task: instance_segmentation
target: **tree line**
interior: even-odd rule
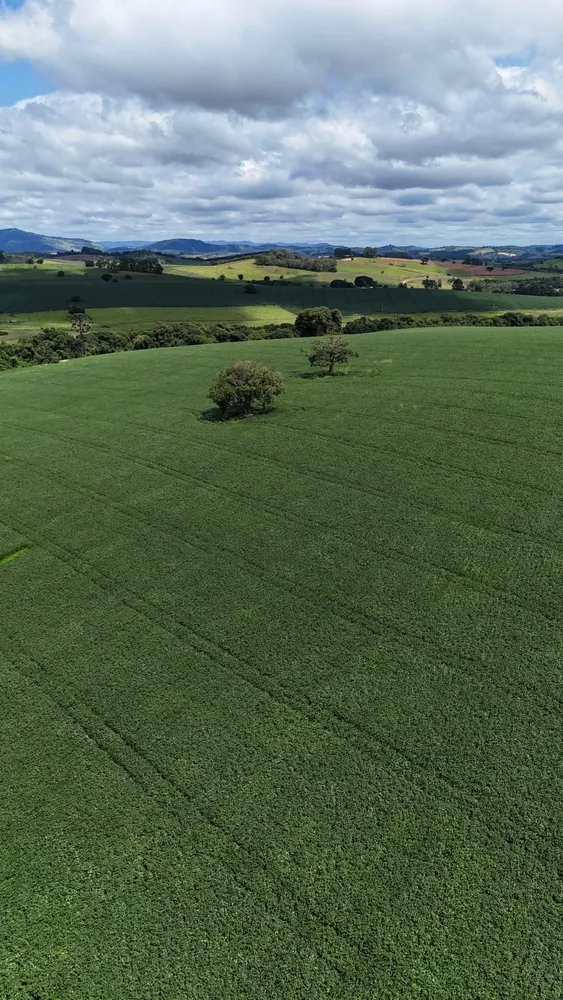
[[[308,257],[291,251],[281,250],[270,250],[264,252],[258,253],[255,258],[255,263],[262,266],[278,267],[286,269],[297,269],[318,272],[324,271],[333,272],[337,271],[337,262],[331,258]]]
[[[37,335],[5,344],[0,337],[0,371],[31,365],[55,363],[64,360],[118,352],[231,342],[336,335],[342,332],[349,335],[398,329],[448,326],[533,327],[560,326],[560,317],[546,313],[535,315],[512,311],[492,316],[472,313],[465,314],[366,316],[350,321],[344,327],[341,313],[323,306],[304,310],[298,315],[294,324],[268,324],[258,328],[235,324],[157,323],[151,331],[120,332],[104,329],[94,329],[87,315],[81,312],[70,315],[71,329],[47,328]]]

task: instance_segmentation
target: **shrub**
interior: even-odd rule
[[[303,337],[312,336],[321,336],[340,331],[342,327],[342,315],[339,310],[331,310],[327,307],[322,306],[305,309],[296,317],[295,326],[296,330],[299,336]]]
[[[330,288],[353,288],[354,284],[344,279],[334,279],[330,284]]]
[[[355,278],[354,285],[359,288],[368,287],[374,287],[374,280],[371,276],[365,275],[360,275]]]
[[[335,334],[323,338],[314,342],[308,350],[307,355],[311,366],[325,369],[328,375],[334,375],[335,364],[342,364],[347,362],[349,358],[357,355],[348,340],[341,334]]]
[[[101,277],[103,281],[108,282],[113,280],[112,275],[112,274],[108,272],[103,272],[105,273],[102,273]]]
[[[270,407],[274,397],[283,392],[284,386],[283,377],[280,372],[275,372],[253,360],[236,362],[217,374],[209,391],[209,397],[219,408],[224,419],[231,414],[249,415],[258,402],[264,411]]]

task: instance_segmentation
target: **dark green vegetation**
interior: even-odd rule
[[[87,309],[126,307],[215,307],[225,309],[249,305],[244,283],[238,280],[214,281],[208,278],[188,278],[178,274],[135,274],[127,276],[123,273],[113,275],[111,281],[104,282],[97,268],[83,269],[73,263],[60,278],[52,268],[5,268],[0,271],[0,309],[4,315],[66,309],[72,297],[78,295]],[[285,279],[256,284],[257,295],[252,298],[260,305],[278,305],[296,314],[304,308],[322,306],[340,310],[345,315],[364,313],[409,313],[504,310],[530,307],[530,297],[525,295],[482,292],[455,292],[445,288],[437,291],[420,288],[332,288],[327,284],[292,282]],[[563,308],[563,297],[533,296],[534,308],[559,309]],[[365,267],[365,261],[360,261],[360,269]]]
[[[188,322],[159,322],[146,331],[112,329],[106,325],[95,329],[89,316],[82,312],[72,312],[70,306],[66,327],[44,328],[41,333],[0,342],[0,371],[30,365],[47,364],[94,355],[182,346],[196,346],[215,343],[284,339],[323,335],[339,331],[343,325],[340,311],[321,307],[305,310],[297,316],[294,323],[271,323],[260,327],[224,322],[212,324]],[[439,316],[394,315],[390,316],[362,316],[348,322],[344,328],[347,334],[361,334],[370,332],[419,328],[426,326],[454,326],[535,327],[556,326],[561,322],[557,313],[530,314],[515,312],[506,312],[488,316],[484,314],[443,314]]]
[[[308,380],[300,340],[123,354],[7,373],[0,378],[0,554],[29,549],[0,568],[2,741],[0,868],[4,874],[0,947],[1,1000],[530,1000],[559,998],[557,889],[560,724],[557,681],[562,652],[561,417],[563,329],[460,329],[387,332],[361,338],[361,355],[344,378]],[[251,357],[285,373],[286,391],[272,414],[231,424],[201,420],[209,384],[219,367]]]
[[[255,255],[255,263],[262,266],[269,266],[293,269],[302,269],[314,272],[336,272],[337,268],[337,264],[335,260],[328,260],[324,258],[306,257],[297,253],[285,250],[272,250]]]
[[[517,293],[522,296],[561,297],[563,278],[555,276],[538,277],[536,274],[531,276],[514,280],[499,279],[475,280],[469,282],[467,291],[477,291],[489,293]]]
[[[222,419],[238,416],[249,416],[258,406],[263,413],[271,408],[274,399],[284,391],[284,380],[283,375],[254,360],[241,360],[228,365],[215,376],[208,395],[218,408],[218,413]]]

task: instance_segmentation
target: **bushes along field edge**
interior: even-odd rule
[[[90,330],[77,337],[72,332],[58,329],[46,329],[40,334],[11,343],[0,343],[0,371],[30,365],[56,363],[62,360],[127,351],[230,342],[293,338],[299,335],[299,324],[269,324],[259,328],[223,323],[208,325],[192,323],[158,323],[151,332],[116,332],[109,330]],[[561,317],[548,314],[531,315],[520,312],[506,312],[492,316],[477,314],[443,314],[433,318],[426,315],[381,316],[375,317],[364,316],[346,323],[343,332],[348,335],[382,331],[431,327],[468,326],[491,327],[541,327],[562,325]]]

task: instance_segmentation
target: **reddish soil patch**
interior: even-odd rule
[[[504,269],[501,267],[495,267],[490,271],[486,265],[465,265],[461,263],[454,264],[450,262],[443,263],[435,260],[430,263],[453,273],[465,273],[466,275],[492,277],[496,276],[508,278],[529,273],[527,270],[507,267]]]

